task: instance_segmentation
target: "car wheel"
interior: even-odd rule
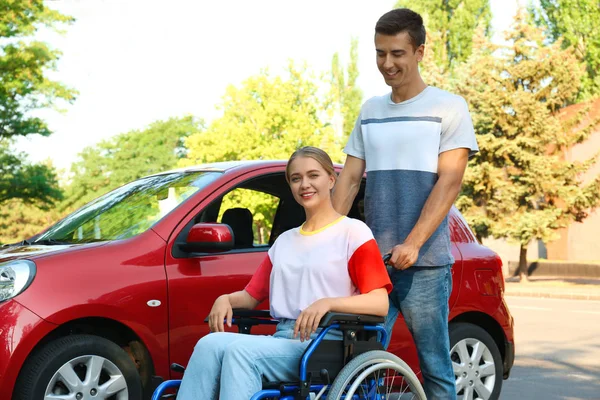
[[[476,325],[468,323],[454,323],[449,326],[450,338],[451,356],[456,382],[457,398],[465,400],[498,400],[503,380],[501,354],[493,338],[483,329]]]
[[[101,337],[90,335],[72,335],[49,342],[33,355],[25,364],[18,378],[13,399],[20,400],[59,399],[67,398],[78,400],[88,399],[101,400],[138,400],[142,398],[142,389],[141,380],[131,357],[118,345]]]

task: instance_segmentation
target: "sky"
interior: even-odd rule
[[[60,104],[64,111],[44,110],[36,113],[46,120],[53,134],[48,137],[33,135],[18,140],[17,149],[27,153],[30,161],[38,162],[50,159],[59,171],[66,172],[83,149],[117,134],[144,128],[153,121],[191,114],[209,121],[219,116],[217,108],[228,84],[239,85],[247,78],[266,68],[275,73],[281,71],[291,59],[299,63],[304,62],[316,73],[328,71],[334,53],[339,52],[342,62],[347,61],[351,38],[358,38],[359,72],[358,85],[363,91],[365,99],[388,91],[376,68],[373,45],[373,26],[381,15],[393,7],[397,0],[220,0],[55,0],[46,3],[64,14],[74,16],[77,22],[65,28],[64,35],[42,30],[37,37],[61,51],[62,55],[50,77],[78,90],[79,94],[74,104]],[[518,0],[490,0],[493,16],[492,23],[496,42],[502,40],[502,32],[509,28],[518,6]]]

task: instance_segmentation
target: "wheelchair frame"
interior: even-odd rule
[[[377,339],[378,344],[385,343],[388,335],[385,329],[379,324],[383,322],[383,317],[378,317],[366,315],[335,313],[327,313],[322,319],[319,326],[323,328],[311,342],[303,354],[300,363],[299,374],[300,380],[298,384],[292,383],[268,383],[272,385],[279,384],[277,389],[263,389],[253,395],[250,400],[259,400],[276,398],[280,400],[293,400],[308,399],[311,393],[318,393],[331,384],[328,374],[325,379],[326,383],[311,384],[312,378],[309,373],[309,361],[328,332],[334,329],[341,330],[344,334],[343,342],[345,354],[342,368],[349,364],[347,359],[356,356],[353,352],[353,343],[368,343],[364,341],[358,341],[356,337],[356,331],[364,331],[378,334]],[[251,326],[266,324],[273,325],[279,322],[271,318],[268,311],[260,310],[234,310],[234,316],[232,323],[238,326],[239,333],[250,333]],[[160,400],[166,390],[180,387],[181,380],[169,380],[160,384],[153,393],[152,400]],[[376,350],[367,348],[361,354]],[[408,372],[412,373],[409,367]],[[347,355],[348,348],[350,351]]]

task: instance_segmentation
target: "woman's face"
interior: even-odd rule
[[[331,202],[331,190],[335,183],[335,177],[328,174],[318,161],[310,157],[299,156],[290,163],[289,176],[290,187],[294,197],[297,202],[306,209],[314,209],[320,206]]]

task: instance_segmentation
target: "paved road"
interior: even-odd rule
[[[562,400],[581,399],[600,399],[600,301],[573,300],[518,297],[506,297],[511,312],[515,319],[516,361],[509,379],[504,382],[501,400],[526,399]]]

